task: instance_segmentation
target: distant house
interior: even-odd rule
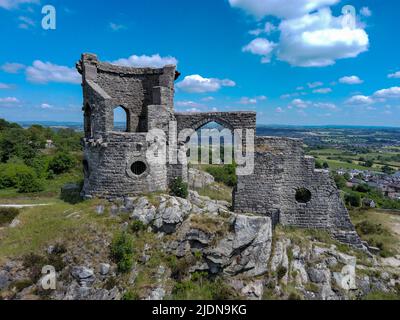
[[[55,147],[53,141],[51,140],[46,140],[45,148],[48,149],[54,148]]]
[[[365,198],[364,200],[363,198],[363,206],[366,207],[372,208],[376,208],[376,202],[375,204],[374,200],[369,199]]]

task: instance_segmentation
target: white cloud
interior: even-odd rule
[[[280,25],[281,35],[278,50],[278,59],[285,61],[294,66],[309,67],[321,67],[335,64],[336,60],[340,59],[357,57],[359,54],[368,50],[369,42],[369,38],[367,34],[363,29],[359,28],[351,29],[342,27],[342,17],[333,17],[330,9],[326,8],[315,13],[305,15],[299,18],[287,20],[283,20]]]
[[[371,97],[363,95],[355,95],[346,101],[347,104],[360,105],[366,105],[374,103],[374,101]]]
[[[26,71],[27,80],[31,82],[36,83],[46,84],[51,82],[62,83],[66,83],[77,84],[81,83],[81,77],[77,71],[73,68],[62,66],[56,65],[49,62],[43,62],[39,60],[33,61],[33,65],[27,68]]]
[[[277,107],[275,111],[278,113],[282,113],[285,111],[280,107],[278,107],[278,109]]]
[[[216,99],[214,97],[210,96],[206,97],[205,97],[201,99],[201,101],[206,102],[214,101]]]
[[[181,100],[183,101],[177,101],[176,104],[177,107],[186,107],[197,108],[204,107],[204,105],[197,103],[193,101]]]
[[[131,67],[144,67],[161,68],[167,65],[177,65],[179,61],[175,58],[170,56],[162,57],[158,54],[155,54],[150,56],[144,55],[139,56],[137,55],[133,55],[128,58],[122,58],[110,63],[117,65]]]
[[[367,7],[362,7],[360,10],[360,14],[365,17],[369,17],[372,16],[372,11]]]
[[[339,0],[285,0],[283,4],[281,0],[229,0],[230,5],[233,7],[242,9],[249,14],[253,15],[258,18],[261,18],[267,16],[274,16],[282,18],[289,18],[298,17],[323,7],[333,5],[341,1]]]
[[[276,44],[264,38],[257,38],[253,40],[249,43],[249,44],[243,47],[242,50],[244,52],[249,52],[253,54],[263,56],[262,60],[262,63],[269,63],[271,58],[271,54],[274,49],[276,46]]]
[[[391,88],[379,90],[374,93],[374,96],[378,98],[386,99],[395,98],[400,98],[400,87],[391,87]]]
[[[337,108],[337,106],[335,104],[327,102],[328,103],[314,103],[313,106],[318,108],[332,110],[336,110]]]
[[[259,28],[249,31],[249,34],[256,36],[258,36],[262,34],[266,34],[269,35],[274,32],[278,30],[277,26],[270,22],[266,22],[263,28]]]
[[[9,73],[13,73],[13,74],[17,73],[26,67],[25,66],[25,65],[18,63],[6,63],[0,67],[5,72]]]
[[[313,90],[313,93],[323,94],[327,94],[332,92],[332,89],[330,88],[319,88],[321,89],[317,89]]]
[[[313,83],[308,83],[307,86],[312,89],[313,88],[315,88],[323,86],[323,83],[321,82],[311,82]],[[300,88],[299,86],[299,90],[302,90],[305,88],[301,89]]]
[[[175,86],[185,92],[194,93],[201,93],[214,92],[218,91],[223,87],[233,87],[237,85],[234,81],[227,79],[223,79],[223,80],[215,78],[205,78],[199,75],[188,75],[180,82]]]
[[[346,76],[339,79],[339,82],[343,84],[353,85],[358,84],[360,84],[364,82],[364,81],[362,80],[357,76],[352,75],[354,76]]]
[[[124,25],[111,22],[109,24],[110,29],[114,31],[118,31],[126,29],[126,26]]]
[[[245,105],[252,105],[259,103],[260,101],[264,101],[268,98],[265,96],[259,96],[252,98],[246,97],[242,97],[239,103]]]
[[[398,71],[394,73],[388,75],[388,78],[400,78],[400,71]]]
[[[40,107],[43,109],[52,109],[53,107],[53,106],[47,103],[42,103]]]
[[[36,4],[37,4],[41,1],[39,0],[0,0],[0,8],[3,8],[9,10],[18,8],[19,5],[24,4],[31,4],[29,3]]]
[[[18,27],[21,29],[28,29],[32,27],[35,27],[36,24],[35,21],[28,17],[24,16],[21,16],[17,19],[21,22],[20,23]]]
[[[5,83],[1,83],[0,81],[0,89],[10,89],[11,87],[11,85]]]
[[[17,104],[21,101],[15,97],[6,97],[4,98],[0,98],[0,106],[3,107],[11,107],[20,106]]]
[[[302,109],[304,109],[310,106],[311,104],[311,102],[309,101],[305,101],[301,99],[295,99],[291,102],[290,106]]]
[[[20,101],[15,97],[8,97],[4,98],[0,98],[0,103],[17,103]]]

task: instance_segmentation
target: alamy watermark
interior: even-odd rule
[[[42,7],[42,11],[40,12],[45,16],[42,18],[41,25],[44,30],[55,30],[57,26],[57,22],[56,9],[54,6],[50,5],[46,5]]]

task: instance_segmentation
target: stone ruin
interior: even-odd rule
[[[186,141],[178,140],[178,131],[190,129],[194,131],[211,122],[215,122],[231,130],[240,129],[256,129],[256,112],[228,112],[178,113],[174,111],[174,82],[179,76],[175,66],[169,65],[162,68],[136,68],[117,66],[99,61],[94,54],[83,54],[81,59],[77,64],[77,69],[82,74],[84,125],[84,180],[83,195],[87,197],[116,198],[167,190],[170,183],[177,177],[181,177],[186,182],[188,178],[188,170]],[[315,169],[315,159],[304,154],[302,140],[276,137],[256,137],[254,151],[254,172],[249,175],[238,176],[238,182],[233,192],[233,208],[235,212],[270,216],[275,226],[278,222],[285,226],[290,226],[328,230],[336,239],[360,248],[364,247],[350,220],[348,212],[341,199],[337,187],[327,171]],[[153,129],[161,129],[167,138],[178,142],[173,152],[180,161],[161,163],[147,161],[145,153],[160,142],[147,139],[147,133]],[[126,114],[126,132],[114,132],[114,111],[115,107],[122,107]],[[176,128],[170,128],[170,122],[176,122]],[[170,137],[172,131],[175,137]]]

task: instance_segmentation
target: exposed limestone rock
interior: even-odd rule
[[[189,172],[189,177],[188,181],[189,183],[189,187],[193,189],[200,189],[208,186],[215,182],[215,180],[213,176],[203,171],[198,170],[190,167]]]

